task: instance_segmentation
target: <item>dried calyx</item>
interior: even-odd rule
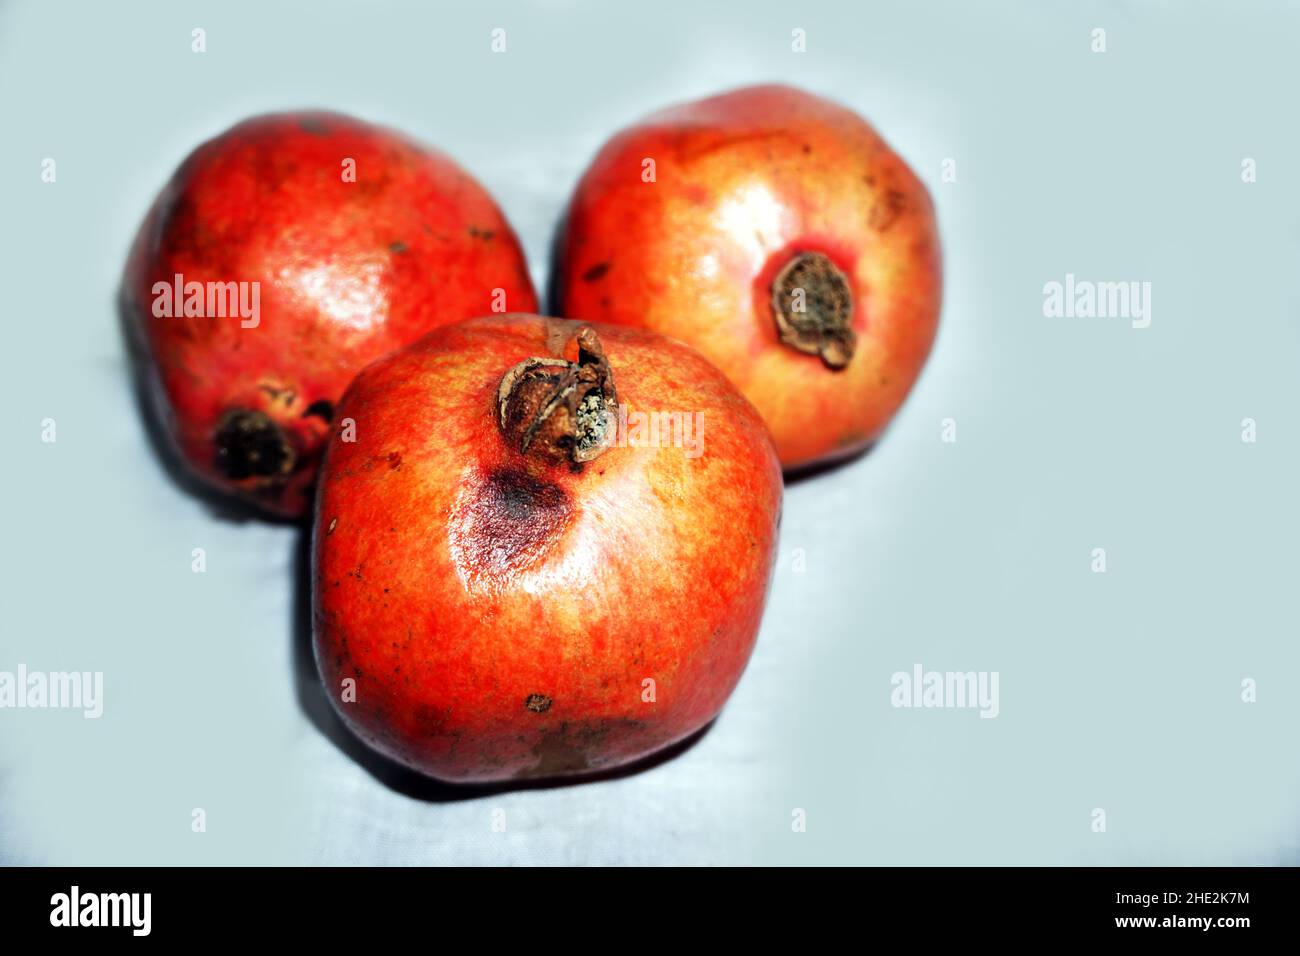
[[[848,365],[856,346],[856,335],[851,326],[853,303],[848,280],[825,254],[814,252],[801,252],[792,257],[775,276],[771,288],[771,305],[781,342],[803,353],[819,355],[830,369],[840,369]]]
[[[262,483],[273,483],[288,476],[297,463],[297,457],[281,428],[264,412],[248,409],[230,409],[224,413],[217,426],[214,437],[216,452],[214,466],[222,475],[232,480],[258,479]]]
[[[585,325],[575,334],[579,353],[576,362],[554,357],[530,357],[511,368],[502,379],[498,391],[498,424],[507,442],[524,454],[550,462],[568,461],[576,468],[605,452],[617,401],[612,372],[595,331]]]

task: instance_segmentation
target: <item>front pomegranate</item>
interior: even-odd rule
[[[738,681],[754,643],[773,565],[782,491],[779,465],[760,416],[717,370],[689,348],[647,331],[512,314],[448,326],[363,371],[344,396],[338,415],[355,423],[355,433],[332,438],[320,481],[313,549],[315,651],[326,689],[346,723],[371,746],[417,771],[448,781],[483,781],[588,773],[627,764],[688,736],[714,718]]]

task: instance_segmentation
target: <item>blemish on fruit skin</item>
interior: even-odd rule
[[[588,282],[594,282],[604,277],[609,270],[611,265],[609,261],[604,261],[592,266],[582,274],[582,280]]]
[[[389,251],[395,254],[401,254],[408,251],[408,247],[406,243],[401,241],[396,241],[389,244]]]
[[[331,534],[333,533],[338,522],[338,518],[336,517],[331,520],[327,530],[327,534]]]
[[[310,116],[299,117],[298,124],[301,130],[309,134],[319,136],[325,136],[329,135],[331,131],[329,125],[323,120],[319,118]]]
[[[551,697],[541,694],[529,694],[524,703],[525,708],[530,711],[536,713],[544,713],[549,710],[553,702]]]
[[[391,452],[386,456],[386,460],[389,466],[390,470],[400,470],[402,463],[401,453],[397,452]]]
[[[522,470],[506,467],[466,483],[454,506],[449,528],[449,535],[453,556],[462,579],[470,583],[482,577],[489,580],[523,570],[542,555],[548,547],[561,537],[573,514],[572,504],[567,493],[557,485],[535,477]]]
[[[895,189],[889,189],[883,198],[877,201],[869,212],[868,225],[871,229],[882,233],[888,230],[901,215],[906,208],[907,200],[905,195],[902,191]]]

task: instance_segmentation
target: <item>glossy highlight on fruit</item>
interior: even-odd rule
[[[920,374],[936,333],[941,299],[940,246],[931,202],[924,185],[863,119],[837,104],[786,86],[758,86],[667,109],[618,134],[603,147],[578,184],[558,247],[556,302],[566,317],[650,328],[689,343],[725,372],[763,414],[787,470],[852,456],[879,438]]]
[[[627,764],[689,736],[712,720],[736,685],[753,647],[773,568],[782,492],[780,466],[758,413],[715,368],[689,348],[645,330],[512,314],[449,325],[362,371],[343,398],[338,411],[356,422],[355,441],[332,438],[320,478],[313,544],[313,620],[316,657],[326,691],[347,725],[369,745],[412,769],[446,781],[479,782],[593,773]],[[658,437],[636,428],[658,414]],[[690,418],[691,440],[669,424]]]
[[[296,518],[308,512],[319,458],[336,419],[334,408],[351,378],[364,365],[446,323],[493,311],[537,308],[520,243],[490,195],[448,157],[396,133],[339,114],[307,112],[266,115],[246,120],[198,148],[183,162],[152,207],[134,242],[123,283],[136,340],[146,357],[163,421],[188,467],[205,481],[275,515]]]

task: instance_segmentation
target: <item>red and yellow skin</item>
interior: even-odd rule
[[[571,318],[648,327],[691,344],[725,372],[762,413],[786,469],[821,464],[860,452],[881,434],[918,377],[936,333],[941,297],[940,247],[931,201],[924,185],[862,118],[827,100],[785,86],[758,86],[667,109],[617,135],[604,146],[577,186],[559,248],[556,283],[558,311]],[[781,342],[773,310],[772,281],[791,258],[802,253],[822,255],[840,272],[851,298],[851,327],[857,339],[852,358],[840,369]],[[649,179],[647,159],[654,162],[654,182]]]
[[[355,442],[332,437],[320,479],[313,543],[314,652],[327,692],[350,729],[372,747],[412,769],[449,782],[482,782],[591,773],[627,764],[682,739],[712,721],[738,682],[754,643],[771,578],[782,495],[781,470],[761,418],[720,372],[691,349],[650,332],[525,315],[480,318],[444,328],[363,370],[344,396],[338,412],[356,422]],[[510,370],[531,357],[573,359],[575,336],[584,326],[600,337],[620,402],[632,410],[703,413],[702,453],[690,458],[683,447],[611,446],[584,463],[522,450],[499,424],[499,389]]]
[[[480,185],[446,156],[394,133],[339,114],[287,113],[250,118],[194,150],[161,192],[135,240],[124,279],[137,334],[148,358],[164,420],[185,461],[201,478],[275,515],[295,519],[307,514],[320,455],[331,430],[333,407],[356,372],[371,361],[412,342],[438,325],[495,310],[537,308],[520,244],[496,204]],[[260,316],[254,328],[237,316],[157,317],[155,283],[173,284],[177,273],[187,282],[259,282]]]

